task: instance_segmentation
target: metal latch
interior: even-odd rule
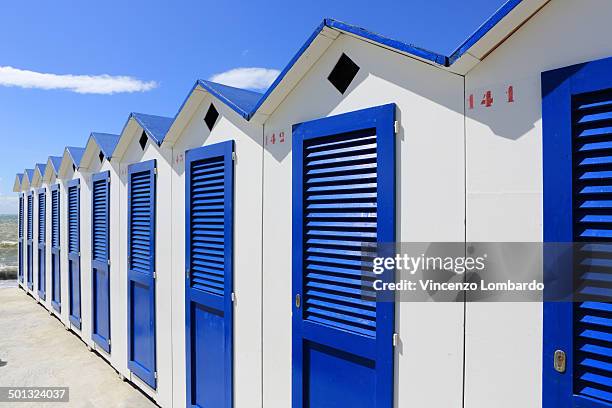
[[[398,345],[399,341],[399,334],[397,333],[393,333],[392,340],[393,347],[396,347]]]
[[[157,379],[158,377],[158,376],[157,372],[154,372],[154,378]]]
[[[232,303],[235,303],[236,299],[235,293],[233,291],[231,294],[231,299]]]
[[[566,360],[567,362],[566,354],[564,351],[560,350],[556,350],[554,353],[554,369],[558,372],[563,374],[566,370]]]
[[[153,275],[153,279],[156,279],[157,276],[155,270],[152,275]]]
[[[190,270],[188,267],[186,270],[186,278],[189,279],[190,277]]]
[[[301,297],[299,293],[297,295],[296,293],[295,302],[296,308],[298,308],[299,309],[301,305]]]
[[[232,161],[235,161],[236,159],[236,153],[234,152],[232,152]]]
[[[397,134],[399,133],[399,123],[396,119],[396,121],[394,121],[394,133]]]

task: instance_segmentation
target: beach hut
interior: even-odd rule
[[[36,221],[34,211],[34,190],[32,186],[32,182],[34,175],[34,169],[25,169],[22,185],[24,193],[24,209],[25,229],[24,233],[25,247],[24,245],[25,255],[24,288],[26,288],[28,293],[34,296],[34,251],[35,243],[34,239],[35,225]]]
[[[130,113],[112,157],[113,164],[119,166],[121,207],[119,227],[121,232],[119,262],[122,269],[119,275],[126,277],[127,297],[119,297],[120,306],[127,315],[127,362],[130,380],[161,406],[171,406],[173,377],[172,368],[172,280],[171,259],[172,237],[171,210],[174,198],[171,188],[171,168],[172,152],[160,146],[172,122],[172,118],[136,113]]]
[[[91,286],[83,289],[91,292],[91,336],[94,349],[124,376],[128,377],[127,360],[127,317],[125,306],[127,295],[127,276],[121,274],[119,245],[121,233],[119,226],[119,220],[121,211],[120,198],[119,164],[112,160],[114,150],[119,140],[119,135],[95,132],[90,135],[79,167],[80,171],[90,175],[85,181],[91,194],[91,211],[87,216],[91,221],[91,230],[84,232],[91,235],[91,260],[89,269]]]
[[[361,272],[368,254],[363,245],[391,242],[461,242],[464,238],[463,78],[433,65],[443,61],[438,55],[334,20],[323,21],[249,114],[264,125],[263,188],[263,407],[307,407],[332,406],[379,407],[404,406],[455,407],[463,396],[463,305],[459,303],[428,303],[379,301],[369,286],[371,279]],[[389,282],[394,278],[385,273],[381,278]],[[437,391],[443,383],[445,392]]]
[[[63,154],[58,175],[61,193],[60,198],[60,213],[66,221],[61,224],[60,236],[61,258],[60,268],[61,282],[67,282],[62,287],[61,299],[66,299],[66,307],[62,308],[62,313],[67,319],[66,328],[74,331],[86,344],[91,345],[90,326],[90,292],[84,288],[90,288],[90,274],[81,272],[88,269],[91,251],[89,228],[90,200],[88,187],[85,180],[88,175],[79,170],[80,163],[85,149],[77,147],[66,147]]]
[[[24,173],[17,173],[14,181],[13,192],[19,193],[18,198],[18,242],[17,246],[18,250],[18,283],[20,288],[24,281],[24,268],[25,270],[24,254],[24,196],[22,188],[22,184],[24,176]]]
[[[205,81],[197,81],[178,113],[161,147],[172,151],[172,277],[172,326],[174,385],[173,406],[257,407],[262,398],[261,353],[262,318],[261,219],[263,131],[262,125],[246,120],[261,94]]]
[[[43,186],[43,178],[46,166],[46,163],[37,163],[34,168],[34,173],[31,185],[35,191],[34,202],[36,217],[35,249],[34,254],[34,287],[36,288],[35,299],[47,308],[49,304],[47,301],[46,292],[46,248],[47,226],[47,191],[46,186]]]
[[[43,184],[48,186],[47,213],[48,226],[47,230],[48,234],[47,239],[46,265],[47,275],[46,282],[48,283],[47,298],[51,306],[51,312],[61,319],[61,301],[62,297],[61,290],[62,286],[61,261],[61,234],[62,218],[65,223],[65,216],[63,217],[61,211],[62,200],[61,197],[61,189],[58,176],[62,160],[62,156],[49,156],[48,158],[43,177]],[[67,317],[63,324],[68,324]]]
[[[612,407],[611,335],[609,326],[612,319],[609,263],[606,247],[612,233],[612,212],[609,204],[612,134],[612,28],[609,23],[612,12],[612,3],[600,0],[586,2],[525,0],[507,2],[491,21],[449,57],[450,68],[464,75],[466,111],[466,238],[469,242],[577,242],[576,250],[591,241],[603,244],[590,253],[576,252],[587,259],[575,268],[545,268],[541,278],[545,285],[545,302],[513,303],[471,302],[466,304],[464,406],[527,407],[563,408],[573,406]],[[558,285],[565,285],[574,293],[575,303],[552,301],[548,294]]]

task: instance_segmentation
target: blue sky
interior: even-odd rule
[[[0,73],[0,139],[3,145],[0,161],[0,214],[17,212],[16,198],[11,191],[15,173],[46,160],[49,155],[61,155],[65,145],[83,146],[91,131],[119,133],[130,111],[173,116],[196,79],[219,79],[246,86],[264,88],[287,63],[324,17],[331,17],[447,55],[503,4],[504,0],[416,0],[410,1],[312,0],[301,2],[271,1],[121,1],[107,0],[103,2],[24,0],[0,4]],[[240,70],[228,75],[214,76],[240,68],[260,68],[256,70]]]

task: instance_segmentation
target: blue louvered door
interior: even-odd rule
[[[374,253],[366,250],[367,245],[395,241],[395,105],[391,104],[294,125],[293,130],[293,345],[293,408],[343,407],[362,408],[391,408],[393,403],[393,355],[394,303],[380,301],[373,289],[371,264]],[[379,278],[389,282],[394,278],[389,271]]]
[[[546,282],[552,285],[563,282],[573,290],[572,302],[546,302],[544,308],[544,408],[565,408],[569,407],[602,408],[612,407],[612,58],[544,73],[542,77],[543,94],[544,152],[544,239],[548,242],[574,242],[573,259],[569,268],[546,268]],[[553,363],[555,351],[567,353],[566,371],[555,370]]]
[[[80,265],[80,179],[73,179],[66,184],[67,190],[67,207],[68,261],[69,295],[69,320],[76,328],[81,329],[81,288]]]
[[[60,227],[60,188],[59,184],[55,184],[50,187],[51,201],[51,269],[51,302],[52,306],[57,312],[61,312],[61,266]]]
[[[38,274],[38,292],[40,299],[45,300],[46,298],[46,189],[42,188],[38,190],[38,266],[37,270]]]
[[[106,171],[92,175],[92,309],[92,338],[105,352],[110,352],[110,263],[109,234],[110,226],[109,222],[110,208],[110,172]]]
[[[18,231],[18,277],[19,281],[23,283],[24,279],[24,271],[23,252],[24,236],[23,238],[24,228],[23,226],[24,222],[24,197],[23,193],[20,193],[19,198]]]
[[[188,151],[186,156],[186,338],[187,388],[187,405],[191,407],[214,408],[232,408],[233,334],[233,305],[232,301],[233,279],[233,156],[234,144],[232,140]]]
[[[32,191],[30,191],[27,196],[27,274],[26,278],[27,286],[30,290],[33,290],[33,252],[34,248],[33,227],[33,219],[34,221],[33,211],[34,207],[33,202],[34,197]]]
[[[156,161],[152,160],[130,165],[128,169],[128,309],[128,332],[129,336],[128,359],[128,368],[151,387],[156,388],[157,378],[156,370],[155,279],[155,211],[156,191],[155,187],[156,169]]]

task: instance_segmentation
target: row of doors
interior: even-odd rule
[[[360,269],[367,255],[362,249],[365,243],[392,242],[395,238],[395,148],[394,135],[395,105],[388,105],[297,125],[294,130],[293,201],[293,365],[293,407],[345,406],[364,407],[390,407],[393,400],[393,304],[377,302]],[[186,255],[185,271],[187,400],[190,407],[231,407],[233,391],[233,255],[234,143],[229,141],[187,151],[186,158]],[[155,307],[155,279],[156,161],[152,160],[131,165],[128,170],[128,368],[153,388],[157,386]],[[93,338],[105,351],[110,351],[109,240],[110,181],[108,171],[92,177],[92,260]],[[70,321],[80,328],[80,296],[79,181],[67,182],[69,284]],[[52,299],[56,308],[60,308],[59,254],[59,189],[54,185],[51,189],[52,201],[51,239],[53,276]]]

